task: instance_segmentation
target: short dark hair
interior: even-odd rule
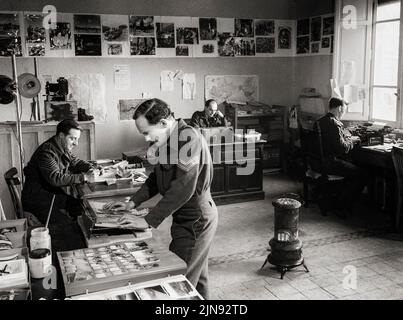
[[[210,99],[205,102],[205,107],[208,107],[209,106],[211,102],[216,102],[218,106],[218,104],[217,101],[214,99]]]
[[[329,110],[334,109],[340,106],[343,106],[345,102],[344,100],[339,98],[334,97],[329,100]]]
[[[145,101],[139,105],[136,109],[134,113],[133,118],[135,121],[141,114],[147,119],[149,123],[153,125],[157,124],[160,120],[168,118],[173,115],[167,103],[159,99],[155,98],[151,99]]]
[[[71,129],[74,129],[82,131],[82,129],[78,123],[75,120],[71,119],[65,119],[58,123],[57,128],[56,135],[60,134],[58,133],[63,133],[66,135],[68,135]]]

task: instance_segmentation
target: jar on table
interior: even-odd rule
[[[47,276],[52,272],[52,267],[51,269],[52,263],[51,253],[50,249],[42,248],[38,249],[31,250],[31,251],[29,255],[29,265],[30,271],[32,278],[34,278],[38,279],[43,278]]]
[[[30,250],[32,251],[36,249],[47,249],[51,250],[51,238],[49,234],[49,229],[44,227],[38,227],[40,228],[36,228],[31,231],[30,246]]]

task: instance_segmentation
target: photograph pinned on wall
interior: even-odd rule
[[[310,37],[308,36],[303,36],[301,37],[297,37],[297,54],[309,54],[310,52]]]
[[[55,29],[51,29],[49,30],[50,42],[50,50],[68,50],[72,49],[71,24],[66,22],[57,22],[56,27]]]
[[[81,15],[75,14],[74,17],[74,32],[76,33],[80,33],[97,34],[101,33],[101,19],[100,15]]]
[[[102,55],[101,44],[101,35],[83,34],[76,35],[78,34],[75,35],[75,55],[78,56],[100,56]]]
[[[27,44],[27,49],[29,57],[30,56],[44,56],[45,54],[45,48],[44,44],[36,43],[38,44]]]
[[[16,55],[21,57],[22,53],[20,33],[19,14],[17,13],[0,13],[0,56],[9,56],[11,53],[15,43],[14,38],[15,34],[17,36],[17,40],[18,44],[16,48]]]
[[[330,16],[332,17],[323,17],[323,31],[322,35],[324,36],[329,35],[333,35],[334,33],[334,16]]]
[[[123,55],[123,50],[122,43],[107,43],[107,55],[110,56],[119,56]]]
[[[130,35],[136,36],[147,37],[155,37],[154,18],[153,16],[138,16],[130,15],[129,19]]]
[[[213,54],[215,51],[215,45],[213,44],[203,44],[202,47],[202,53],[205,54]]]
[[[235,40],[233,36],[229,33],[227,32],[223,32],[225,33],[219,33],[218,36],[218,52],[220,56],[233,56],[235,55],[234,48]]]
[[[275,53],[275,38],[273,37],[256,37],[256,53]]]
[[[43,45],[46,41],[46,38],[45,29],[43,26],[43,18],[44,18],[43,14],[26,14],[25,13],[24,18],[26,29],[26,42],[29,43],[43,43]]]
[[[171,298],[170,297],[163,287],[161,285],[157,285],[155,286],[142,288],[135,291],[138,296],[141,300],[168,300]]]
[[[311,42],[311,53],[319,53],[320,43],[321,42]]]
[[[252,39],[238,38],[234,38],[234,42],[233,47],[235,57],[236,56],[254,56],[255,54],[255,41],[252,37]]]
[[[280,24],[278,34],[278,48],[281,49],[291,49],[291,27],[287,26],[281,26]]]
[[[147,99],[121,99],[120,98],[118,107],[119,109],[119,120],[132,120],[135,111],[140,104],[146,100]]]
[[[190,45],[199,43],[198,33],[198,29],[196,28],[190,28],[184,27],[186,28],[177,28],[176,31],[176,38],[177,44],[190,44]]]
[[[159,48],[175,48],[175,40],[174,23],[156,23],[157,44],[158,49]]]
[[[200,39],[201,40],[216,40],[217,38],[217,19],[215,18],[199,18]]]
[[[238,37],[254,37],[254,20],[252,19],[235,19],[234,24],[235,32],[235,36]]]
[[[155,55],[155,38],[153,37],[132,37],[131,35],[130,40],[130,54],[133,55]]]
[[[123,15],[102,15],[102,28],[103,40],[109,42],[124,42],[128,40],[128,20],[127,16]]]
[[[255,35],[258,36],[270,36],[274,35],[275,29],[275,24],[274,20],[255,20]]]
[[[176,56],[189,56],[189,48],[188,46],[178,45],[180,46],[176,46]]]
[[[315,41],[320,41],[321,39],[321,31],[322,23],[322,19],[319,15],[319,17],[315,17],[311,18],[310,29],[311,33],[311,37],[310,41],[314,42]]]
[[[310,22],[309,18],[305,18],[307,19],[303,19],[297,20],[297,36],[308,35],[310,34]]]

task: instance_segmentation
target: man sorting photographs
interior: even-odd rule
[[[117,211],[130,210],[139,206],[144,202],[159,193],[163,196],[156,206],[143,218],[128,215],[122,218],[121,224],[127,224],[134,228],[144,223],[144,219],[150,226],[157,228],[166,217],[173,215],[173,220],[171,228],[172,241],[169,248],[187,263],[187,277],[204,298],[208,299],[208,255],[217,226],[218,215],[216,206],[211,196],[210,189],[213,176],[213,166],[209,149],[205,140],[198,131],[189,126],[181,119],[176,120],[167,104],[159,99],[152,99],[144,102],[137,108],[133,116],[138,130],[152,146],[149,150],[153,151],[155,157],[151,158],[155,165],[154,170],[136,194],[132,196],[130,202],[116,202],[108,203],[104,208]]]
[[[79,124],[73,120],[67,119],[60,122],[57,126],[57,130],[56,135],[52,137],[37,148],[31,159],[23,170],[26,177],[22,194],[22,201],[24,210],[31,213],[38,218],[41,223],[45,224],[51,205],[54,194],[55,198],[49,224],[66,224],[74,220],[75,217],[80,214],[80,208],[78,200],[74,198],[70,195],[70,191],[71,185],[84,183],[90,179],[89,171],[93,166],[88,162],[78,159],[71,153],[74,147],[78,146],[81,130]]]

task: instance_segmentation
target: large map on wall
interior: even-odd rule
[[[206,100],[211,99],[215,99],[219,104],[225,101],[239,102],[258,101],[259,99],[258,88],[259,88],[257,75],[210,75],[205,77],[205,96]]]

